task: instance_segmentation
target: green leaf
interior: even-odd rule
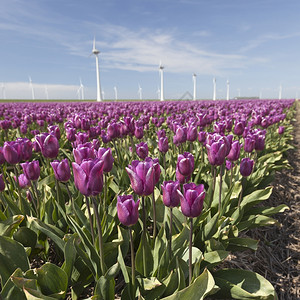
[[[223,299],[225,298],[242,299],[251,299],[270,300],[276,299],[276,293],[271,283],[264,278],[260,275],[256,273],[249,271],[237,269],[224,269],[214,273],[214,277],[216,284],[222,289],[213,296]]]
[[[251,209],[248,213],[252,215],[258,214],[266,216],[270,216],[274,214],[280,213],[290,209],[287,205],[283,204],[280,205],[276,207],[259,207]]]
[[[251,215],[245,220],[244,220],[237,225],[238,230],[240,231],[247,230],[252,228],[261,227],[259,226],[275,225],[273,224],[279,225],[278,221],[272,218],[266,216],[260,215],[254,215],[256,216]]]
[[[0,236],[0,274],[2,286],[4,286],[6,282],[14,271],[19,268],[23,271],[27,271],[29,268],[29,262],[24,248],[21,244],[14,240],[4,236]]]
[[[130,278],[125,264],[121,248],[121,246],[119,246],[118,249],[118,261],[120,265],[121,270],[124,278],[125,283],[128,284],[130,282]]]
[[[19,227],[19,229],[13,234],[13,238],[20,243],[25,247],[30,247],[33,249],[35,248],[37,241],[37,235],[34,231],[29,228],[25,227]]]
[[[163,300],[190,300],[192,299],[197,300],[201,300],[205,298],[213,289],[215,285],[214,279],[210,272],[206,269],[205,269],[201,275],[197,277],[193,283],[189,286],[184,289],[179,291],[174,294],[164,298],[161,299]]]
[[[92,299],[97,299],[114,300],[115,298],[115,281],[113,278],[104,276],[101,276],[97,282],[94,293],[94,297],[93,295]]]
[[[148,232],[143,232],[138,250],[137,249],[135,260],[136,266],[136,270],[140,273],[144,275],[145,277],[149,277],[153,269],[153,256],[150,245],[149,236]]]
[[[262,201],[267,200],[270,196],[272,192],[272,187],[268,187],[268,188],[260,190],[257,190],[246,196],[242,198],[241,205],[242,208],[246,211],[251,208],[251,210],[253,206]]]
[[[16,215],[11,217],[10,217],[4,221],[1,221],[0,224],[0,236],[3,236],[12,237],[13,234],[18,227],[24,219],[24,216],[22,215]]]
[[[36,268],[37,276],[37,282],[43,294],[47,296],[54,296],[54,298],[60,299],[64,299],[65,294],[68,286],[68,277],[67,275],[62,269],[55,265],[51,263],[45,263],[44,265],[37,269]]]
[[[219,219],[219,213],[217,213],[206,223],[208,224],[205,224],[203,232],[203,240],[209,240],[217,231],[217,223]]]
[[[145,278],[138,277],[137,280],[139,284],[140,288],[140,291],[143,297],[148,300],[152,300],[156,299],[162,295],[166,288],[164,284],[163,284],[156,278],[155,277]]]
[[[189,234],[190,230],[189,229],[185,224],[182,230],[179,235],[173,236],[172,243],[172,250],[173,252],[185,246],[185,245],[189,239]]]
[[[202,257],[202,253],[201,250],[195,247],[192,247],[192,264],[194,264],[198,259]],[[189,248],[187,247],[183,253],[182,257],[182,261],[183,259],[188,265],[189,263]]]
[[[259,241],[249,238],[240,238],[236,237],[238,238],[229,238],[228,241],[228,245],[226,249],[229,251],[241,251],[250,249],[254,251],[256,251],[258,246]]]
[[[69,281],[70,281],[74,264],[76,259],[77,251],[76,253],[76,248],[74,244],[76,241],[75,242],[76,237],[78,240],[78,235],[74,234],[66,241],[64,249],[64,254],[65,260],[62,267],[62,270],[64,270],[68,277]]]
[[[207,267],[211,268],[223,261],[225,259],[226,259],[229,254],[229,252],[224,250],[215,250],[217,251],[213,251],[205,253],[204,254],[204,258],[202,262],[201,263],[201,268]]]

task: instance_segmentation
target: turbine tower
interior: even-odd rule
[[[164,101],[164,85],[163,76],[163,72],[164,66],[162,66],[161,61],[159,67],[159,72],[161,81],[160,96],[160,101]]]
[[[78,97],[78,99],[84,100],[84,84],[83,86],[82,81],[80,77],[80,85],[77,91]]]
[[[194,72],[193,77],[193,100],[196,100],[196,75]]]
[[[280,84],[279,89],[279,95],[278,99],[281,100],[282,98],[282,84]]]
[[[102,100],[101,88],[100,81],[99,64],[99,60],[98,55],[100,52],[100,51],[96,49],[96,41],[94,37],[93,45],[92,54],[94,54],[96,59],[96,69],[97,87],[97,102],[101,102]]]
[[[35,97],[34,90],[31,77],[29,75],[29,85],[31,89],[32,95],[32,100],[35,100]]]
[[[139,99],[142,100],[142,89],[140,85],[137,86],[139,87],[138,90]]]
[[[3,81],[1,85],[2,91],[2,99],[6,99],[5,86],[4,82]]]
[[[213,78],[213,100],[216,100],[216,78]]]
[[[117,87],[115,85],[114,87],[115,97],[115,101],[119,100],[118,99]]]
[[[102,92],[102,98],[104,101],[105,97],[105,93],[103,89],[102,90],[101,94]]]
[[[227,82],[227,94],[226,99],[229,100],[230,98],[230,83],[228,79]]]

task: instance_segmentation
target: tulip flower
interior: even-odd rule
[[[196,140],[197,138],[197,127],[195,126],[190,126],[187,131],[187,140],[192,142]]]
[[[20,188],[24,189],[25,188],[30,187],[30,180],[27,178],[25,174],[20,174],[18,177],[18,180],[17,178],[16,176],[14,176],[14,180],[17,182],[18,181],[18,185],[19,183]]]
[[[73,154],[75,161],[77,164],[81,164],[84,159],[95,159],[97,155],[97,153],[95,149],[90,145],[86,143],[87,144],[82,144],[78,145],[74,150],[73,148]]]
[[[146,142],[142,142],[136,145],[136,152],[139,158],[144,159],[148,156],[148,146]]]
[[[255,138],[255,149],[256,151],[260,151],[264,150],[265,144],[265,135],[259,134],[254,136]]]
[[[132,188],[137,195],[144,196],[150,195],[153,193],[155,184],[154,171],[155,173],[154,165],[152,159],[143,161],[133,160],[132,164],[125,168],[129,176],[131,183]]]
[[[175,137],[177,138],[175,138],[177,142],[178,143],[180,144],[186,142],[187,138],[187,128],[184,126],[178,126],[176,130]]]
[[[22,163],[21,166],[25,175],[29,180],[34,181],[38,180],[38,179],[40,175],[40,169],[39,162],[38,160],[34,160],[36,161]]]
[[[249,158],[244,158],[241,160],[240,167],[240,172],[243,177],[247,177],[248,176],[252,173],[254,162],[254,161]]]
[[[245,126],[243,122],[237,121],[236,120],[234,130],[234,134],[238,135],[239,136],[243,134]]]
[[[101,160],[105,161],[104,162],[103,172],[106,173],[110,172],[112,170],[114,159],[112,155],[112,151],[111,148],[99,148],[97,153],[97,157]]]
[[[218,140],[220,141],[214,142],[211,145],[207,144],[206,145],[207,152],[208,156],[208,159],[211,165],[215,165],[219,166],[222,165],[225,160],[227,149],[226,145],[222,140]]]
[[[137,127],[136,125],[135,129],[134,134],[137,139],[142,139],[144,135],[143,128],[144,127]]]
[[[57,138],[53,135],[46,133],[41,133],[43,134],[36,135],[35,138],[39,146],[44,157],[49,158],[56,158],[58,154],[59,148],[59,144]]]
[[[70,128],[66,128],[66,135],[67,139],[71,142],[74,142],[76,139],[76,129],[72,127],[68,127]]]
[[[192,154],[188,152],[184,152],[183,154],[179,154],[177,161],[177,168],[181,175],[182,175],[185,177],[191,176],[192,172],[193,174],[194,166],[194,158]]]
[[[172,208],[178,206],[180,201],[180,197],[178,193],[176,192],[180,189],[180,185],[179,181],[165,181],[161,186],[163,193],[163,202],[165,206]]]
[[[20,143],[17,143],[14,141],[10,142],[5,142],[3,148],[3,155],[6,161],[10,164],[16,164],[20,162],[22,158],[22,147]]]
[[[83,195],[88,196],[94,196],[98,194],[102,191],[103,185],[103,173],[104,161],[97,159],[85,159],[80,165],[75,162],[72,163],[74,178],[74,182],[76,187]]]
[[[157,132],[158,139],[163,138],[161,137],[166,137],[166,131],[163,129],[159,130]]]
[[[178,192],[180,199],[182,213],[187,217],[193,217],[191,218],[198,217],[201,213],[203,208],[203,204],[205,196],[204,184],[197,185],[194,183],[188,183],[183,185],[184,193],[183,195],[179,190]]]
[[[68,161],[68,159],[67,158],[60,161],[56,160],[50,163],[53,169],[56,180],[63,182],[67,182],[70,179],[71,175],[70,167]]]
[[[168,141],[168,137],[160,137],[158,141],[158,147],[160,152],[165,153],[168,151],[169,147]]]
[[[88,142],[89,138],[88,134],[84,132],[79,132],[75,134],[76,141],[76,145],[78,145],[83,144]]]
[[[255,141],[252,137],[248,135],[249,136],[244,139],[244,148],[245,152],[251,153],[254,149],[255,145]]]
[[[203,144],[205,143],[206,139],[207,132],[203,131],[200,131],[198,134],[198,141]]]
[[[240,156],[240,150],[242,146],[243,145],[238,142],[240,141],[235,141],[231,144],[231,148],[229,154],[227,155],[227,159],[232,162],[238,160]]]
[[[118,217],[121,223],[126,226],[131,226],[135,224],[138,220],[139,216],[138,209],[140,201],[138,199],[136,203],[135,203],[132,195],[125,195],[123,196],[118,196],[117,199],[117,211]]]
[[[285,127],[283,126],[279,126],[278,128],[278,132],[279,134],[283,134],[285,129]]]

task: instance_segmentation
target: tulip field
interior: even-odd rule
[[[279,225],[272,215],[289,210],[283,198],[281,205],[274,207],[265,206],[265,202],[271,195],[276,172],[290,167],[285,153],[292,148],[293,119],[296,111],[294,100],[233,100],[231,101],[98,102],[46,102],[0,103],[0,299],[104,299],[187,300],[214,299],[278,299],[274,286],[263,275],[245,269],[224,267],[224,263],[232,254],[243,251],[256,251],[261,242],[247,236],[248,232],[258,227]]]

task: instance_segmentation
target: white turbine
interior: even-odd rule
[[[216,100],[216,78],[213,78],[213,100]]]
[[[32,95],[32,100],[36,100],[35,99],[34,89],[31,77],[29,75],[29,85],[31,89]]]
[[[278,99],[281,100],[282,98],[282,84],[280,84],[279,89],[279,95]]]
[[[196,75],[194,72],[193,77],[193,100],[196,100]]]
[[[115,85],[114,87],[115,99],[117,102],[118,98],[117,88]]]
[[[91,55],[94,54],[96,59],[96,70],[97,88],[97,102],[101,102],[102,100],[101,88],[100,81],[99,64],[99,60],[98,55],[100,52],[100,51],[96,49],[96,41],[94,37],[92,53]]]
[[[3,81],[1,85],[2,93],[2,99],[6,99],[5,86],[5,85]]]
[[[156,93],[157,93],[158,100],[160,100],[160,90],[158,86]]]
[[[227,94],[226,99],[229,100],[230,98],[230,83],[228,79],[227,82]]]
[[[142,100],[142,89],[140,85],[138,85],[138,92],[137,92],[139,96],[139,99]]]
[[[164,101],[164,87],[163,72],[164,66],[162,66],[161,61],[159,67],[159,72],[161,81],[160,96],[160,101]]]
[[[82,81],[80,77],[80,85],[77,91],[79,101],[80,100],[84,100],[84,84],[83,86]]]
[[[46,99],[49,100],[48,88],[46,84],[45,86],[45,91]]]
[[[105,93],[103,89],[102,90],[102,98],[104,101],[105,97]]]

